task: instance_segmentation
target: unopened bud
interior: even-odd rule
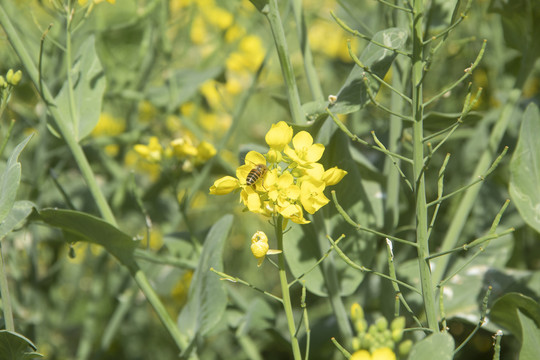
[[[22,77],[22,73],[21,70],[19,70],[13,74],[12,78],[10,82],[13,86],[16,86],[20,81]]]

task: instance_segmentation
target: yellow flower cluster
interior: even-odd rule
[[[182,167],[186,171],[190,171],[194,165],[206,162],[216,154],[216,150],[213,145],[205,141],[200,142],[197,146],[193,144],[189,137],[173,139],[166,148],[163,147],[156,136],[150,137],[148,145],[140,144],[135,145],[134,148],[135,152],[142,158],[151,163],[159,163],[165,158],[175,158],[184,162]]]
[[[246,155],[245,164],[237,168],[236,177],[228,176],[218,179],[210,189],[210,194],[221,195],[227,194],[237,189],[241,189],[240,199],[249,211],[267,216],[279,214],[296,223],[305,224],[310,222],[304,218],[304,211],[313,214],[330,201],[323,192],[327,186],[337,184],[348,172],[336,167],[327,170],[318,162],[321,158],[325,149],[322,144],[314,144],[312,136],[307,131],[299,131],[293,138],[293,129],[282,120],[272,126],[264,138],[271,149],[264,155],[252,150]]]

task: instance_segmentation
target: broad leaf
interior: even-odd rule
[[[58,227],[76,239],[100,245],[113,255],[124,265],[131,269],[136,268],[133,252],[139,244],[132,237],[100,218],[81,212],[69,210],[45,209],[36,212],[37,218],[54,227]]]
[[[521,311],[518,311],[518,315],[519,321],[522,326],[523,332],[523,338],[522,345],[519,356],[520,360],[537,360],[540,353],[540,329],[539,324],[525,314]]]
[[[30,340],[23,336],[17,333],[5,330],[0,330],[0,359],[19,360],[28,360],[38,358],[42,358],[44,356],[34,351],[38,348],[30,341]]]
[[[431,360],[435,359],[440,360],[449,360],[453,359],[454,343],[452,336],[447,333],[435,333],[416,343],[413,347],[408,358],[410,360]]]
[[[0,223],[4,221],[13,207],[18,187],[19,187],[21,174],[21,165],[18,161],[18,157],[33,135],[33,133],[16,146],[8,160],[4,171],[0,177]]]
[[[373,94],[377,93],[381,83],[376,80],[363,69],[357,65],[354,66],[345,82],[337,94],[337,101],[331,105],[329,101],[317,101],[304,104],[303,108],[307,115],[308,119],[315,120],[320,116],[326,116],[326,108],[329,107],[334,114],[347,114],[357,111],[366,105],[370,100],[364,80],[366,76]],[[374,44],[370,42],[359,57],[359,60],[375,74],[382,79],[385,76],[396,56],[396,52]],[[393,49],[400,49],[404,46],[407,39],[407,31],[397,28],[390,28],[379,32],[374,35],[373,41],[384,44],[386,46]]]
[[[67,78],[62,88],[56,98],[56,103],[62,115],[61,121],[65,123],[66,126],[77,141],[79,141],[89,134],[95,127],[99,119],[102,105],[102,100],[105,89],[105,77],[102,65],[96,53],[95,48],[94,38],[92,35],[83,43],[78,51],[71,69],[73,99],[74,103],[71,105],[69,84]],[[74,109],[71,108],[73,104]]]
[[[0,239],[4,238],[8,234],[16,227],[20,225],[32,211],[35,206],[32,202],[28,201],[16,201],[11,210],[4,220],[0,224]]]
[[[510,166],[511,175],[509,187],[509,193],[514,203],[525,222],[540,233],[540,142],[537,140],[540,133],[540,113],[538,107],[532,102],[527,108],[523,116],[519,139]]]
[[[536,328],[540,327],[540,305],[535,300],[520,293],[509,293],[498,299],[493,306],[489,315],[490,320],[507,329],[521,341],[523,341],[525,336],[523,325],[519,320],[519,313],[521,313],[528,318],[535,324]]]
[[[187,335],[189,339],[195,340],[196,336],[203,336],[211,330],[221,319],[225,311],[227,302],[227,298],[223,283],[216,274],[210,271],[210,267],[219,270],[223,268],[222,259],[222,253],[224,244],[232,225],[233,215],[226,215],[213,225],[206,238],[204,244],[197,268],[194,273],[189,289],[188,300],[178,318],[178,325],[181,332]]]

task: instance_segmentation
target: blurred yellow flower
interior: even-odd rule
[[[351,360],[372,360],[372,357],[370,353],[366,350],[360,350],[355,352],[354,352],[350,358],[348,359]]]
[[[134,146],[134,150],[143,158],[148,161],[152,163],[157,163],[161,161],[163,152],[163,148],[159,142],[158,138],[154,136],[150,137],[148,145],[138,144]]]
[[[371,355],[373,360],[396,360],[396,355],[390,348],[386,347],[385,347],[374,350]]]

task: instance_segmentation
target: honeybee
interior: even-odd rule
[[[246,185],[251,186],[256,184],[258,180],[263,178],[266,173],[268,169],[267,168],[264,164],[257,164],[249,173],[246,178]]]

